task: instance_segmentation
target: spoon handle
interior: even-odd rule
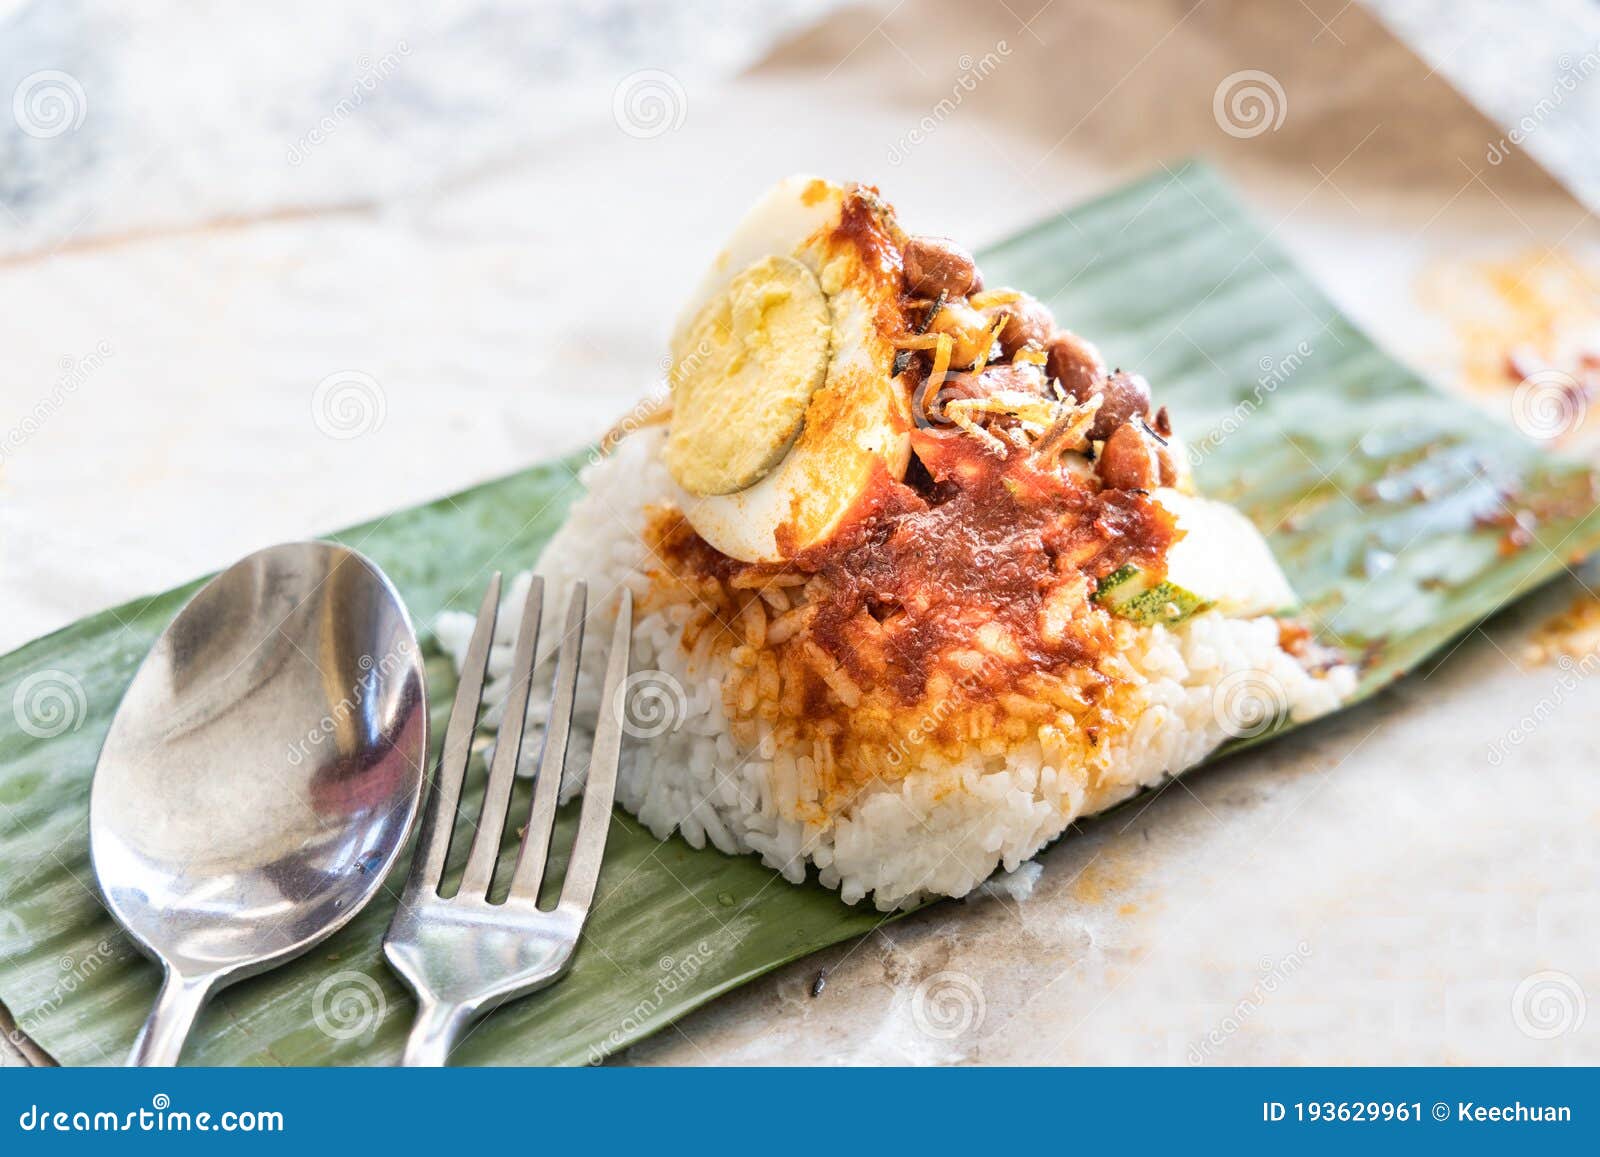
[[[131,1066],[170,1067],[177,1063],[185,1040],[201,1008],[210,995],[216,976],[186,977],[169,966],[158,998],[136,1040],[129,1062]]]

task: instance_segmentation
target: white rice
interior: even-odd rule
[[[1299,722],[1333,710],[1355,687],[1352,668],[1313,673],[1279,647],[1276,619],[1230,620],[1210,611],[1176,627],[1143,629],[1127,659],[1136,672],[1136,718],[1087,766],[1078,746],[1039,738],[1008,746],[978,743],[955,762],[913,743],[907,744],[903,779],[866,788],[844,812],[822,821],[796,819],[794,803],[816,789],[808,756],[779,749],[765,722],[751,748],[736,743],[725,718],[721,682],[727,660],[703,645],[688,655],[680,642],[690,609],[680,604],[636,619],[628,707],[632,741],[625,744],[617,800],[662,840],[676,832],[697,849],[709,843],[727,854],[754,853],[792,882],[802,882],[811,864],[821,882],[854,904],[870,894],[878,909],[891,910],[930,895],[964,896],[998,870],[1016,874],[996,881],[1010,896],[1026,895],[1038,871],[1018,869],[1077,818],[1105,809],[1196,764],[1230,736],[1256,733],[1284,715]],[[668,501],[675,490],[660,459],[661,430],[635,433],[584,474],[587,491],[544,551],[537,568],[547,579],[541,652],[554,652],[572,580],[588,579],[592,612],[579,688],[579,720],[594,720],[615,592],[626,584],[639,602],[647,593],[646,507]],[[503,674],[528,580],[523,574],[508,587],[491,670]],[[438,637],[459,666],[474,624],[471,615],[448,614],[437,622]],[[589,734],[576,732],[563,799],[580,789]],[[490,687],[491,703],[504,697],[503,685]]]

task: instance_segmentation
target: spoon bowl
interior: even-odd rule
[[[411,622],[396,592],[375,565],[347,547],[315,542],[275,546],[249,556],[203,586],[155,643],[124,695],[101,751],[91,792],[90,839],[93,866],[107,906],[136,942],[166,969],[161,995],[135,1046],[131,1064],[174,1064],[201,1005],[221,986],[276,966],[312,947],[351,920],[375,894],[404,846],[417,813],[429,737],[422,659]]]

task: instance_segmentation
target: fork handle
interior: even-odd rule
[[[460,1034],[473,1017],[465,1006],[430,1000],[419,1001],[419,1010],[407,1040],[401,1064],[407,1067],[443,1067]]]

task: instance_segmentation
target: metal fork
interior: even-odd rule
[[[489,899],[525,727],[544,592],[540,577],[530,587],[514,648],[508,693],[475,835],[459,890],[447,899],[440,892],[482,696],[500,596],[501,576],[495,573],[484,596],[445,733],[410,877],[383,944],[389,964],[414,992],[420,1008],[404,1051],[403,1065],[442,1066],[463,1030],[490,1009],[555,982],[567,971],[594,896],[608,832],[620,752],[622,721],[613,706],[630,664],[632,598],[624,589],[609,653],[593,747],[578,826],[558,903],[548,911],[538,908],[570,732],[585,617],[586,584],[576,582],[569,605],[531,808],[505,901],[492,904]]]

